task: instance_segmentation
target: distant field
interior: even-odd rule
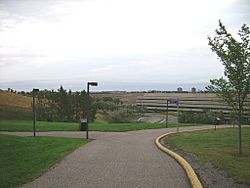
[[[106,93],[92,93],[91,96],[98,98],[108,97],[117,98],[124,102],[126,104],[136,104],[137,97],[142,96],[145,94],[143,93],[138,93],[122,92],[108,92]]]
[[[182,133],[171,135],[165,138],[164,142],[172,145],[185,152],[195,154],[202,162],[209,161],[217,168],[221,169],[227,172],[234,180],[238,182],[250,184],[250,128],[246,127],[242,129],[243,151],[244,155],[240,156],[238,154],[238,129],[236,128],[217,129],[216,131],[212,130],[197,131],[193,132]]]
[[[14,136],[0,135],[0,188],[17,187],[23,184],[31,181],[38,177],[46,171],[52,166],[56,163],[64,158],[68,154],[75,150],[75,149],[88,142],[90,142],[85,139],[81,138],[65,138],[43,137],[20,137]]]
[[[161,123],[117,123],[97,122],[93,122],[95,123],[90,123],[89,128],[90,131],[113,131],[117,132],[130,131],[136,130],[151,129],[165,128],[165,124]],[[36,130],[39,131],[79,131],[79,123],[54,122],[48,122],[41,121],[37,122]],[[33,131],[32,121],[30,120],[1,120],[0,123],[0,131]],[[199,126],[199,124],[182,124],[178,125],[183,127],[186,126]],[[169,124],[168,128],[169,127],[176,127],[176,124]]]

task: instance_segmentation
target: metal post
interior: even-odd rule
[[[177,100],[177,132],[179,132],[179,97]]]
[[[35,124],[36,120],[35,113],[35,98],[34,89],[33,91],[33,136],[35,137],[36,136],[35,129]]]
[[[86,132],[86,139],[88,139],[88,130],[89,116],[89,85],[90,85],[88,81],[87,86],[87,113],[86,111],[87,119]]]
[[[88,139],[89,124],[89,117],[90,103],[89,88],[91,86],[98,86],[98,82],[88,82],[87,85],[87,111],[86,116],[87,114],[87,119],[86,134],[86,139]]]
[[[166,129],[168,126],[168,106],[169,100],[167,100],[167,105],[166,118]]]
[[[32,92],[33,100],[33,135],[35,138],[36,134],[36,129],[35,131],[36,123],[36,114],[35,99],[35,92],[38,92],[40,90],[38,89],[33,89],[33,94]]]

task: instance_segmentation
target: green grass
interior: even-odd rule
[[[32,112],[30,107],[30,109],[26,108],[15,107],[9,106],[0,105],[0,120],[8,119],[11,120],[15,120],[19,119],[24,120],[32,119]]]
[[[84,139],[74,138],[66,138],[44,137],[22,137],[12,136],[0,135],[0,187],[6,188],[11,187],[16,187],[33,180],[38,177],[43,173],[50,167],[62,159],[68,154],[80,146],[88,142]]]
[[[47,122],[39,121],[37,122],[36,123],[36,131],[72,131],[79,130],[79,124],[75,123],[57,122]],[[3,131],[33,131],[33,122],[30,120],[0,120],[0,130]]]
[[[90,131],[113,131],[118,132],[129,131],[146,129],[150,129],[165,128],[165,124],[163,123],[154,123],[156,124],[148,123],[117,123],[97,122],[93,122],[95,123],[90,123],[89,128]],[[79,129],[79,123],[54,122],[50,122],[38,121],[36,125],[36,131],[78,131]],[[31,120],[0,120],[0,131],[33,131],[33,125]],[[198,127],[198,124],[180,124],[180,126],[192,126],[197,125]],[[169,127],[176,127],[176,124],[169,124]]]
[[[224,170],[231,177],[237,182],[250,184],[250,127],[246,127],[242,129],[243,147],[243,155],[241,156],[238,155],[238,128],[232,128],[212,130],[200,131],[171,135],[163,140],[164,142],[172,145],[183,151],[190,153],[194,153],[202,162],[209,161],[215,166],[220,168]]]

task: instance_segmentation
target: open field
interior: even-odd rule
[[[243,149],[244,155],[239,157],[238,152],[238,128],[232,128],[212,130],[208,130],[177,134],[171,135],[164,140],[165,143],[175,147],[185,152],[194,154],[204,163],[207,161],[211,162],[215,167],[223,170],[224,171],[237,182],[242,183],[250,184],[250,139],[249,141],[250,133],[250,127],[246,127],[242,129],[243,137]]]
[[[106,92],[104,93],[91,93],[92,98],[93,97],[100,98],[106,97],[110,97],[114,99],[117,98],[119,99],[126,104],[135,104],[137,99],[137,97],[142,96],[145,94],[143,93],[139,93],[123,92]]]
[[[88,141],[84,139],[70,138],[39,137],[22,137],[12,136],[0,135],[0,183],[0,187],[4,188],[11,187],[16,187],[33,180],[38,177],[56,163],[61,160],[67,155],[82,145],[87,143]]]
[[[90,123],[89,128],[90,131],[110,131],[119,132],[130,131],[148,129],[152,129],[165,128],[165,124],[163,123],[117,123],[97,122],[93,122],[95,123]],[[56,122],[50,122],[38,121],[36,125],[36,131],[78,131],[79,129],[79,123]],[[0,131],[33,131],[33,125],[31,120],[0,120]],[[180,127],[191,126],[199,126],[199,124],[179,124]],[[168,124],[168,127],[176,127],[177,124]]]

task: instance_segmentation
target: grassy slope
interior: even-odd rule
[[[32,108],[31,110],[32,99],[31,97],[27,97],[23,96],[13,93],[2,91],[0,91],[0,119],[32,119]]]
[[[165,128],[165,124],[159,124],[161,123],[156,124],[148,123],[114,123],[110,124],[106,122],[96,122],[94,123],[90,123],[89,128],[90,131],[118,131],[116,132],[129,131],[147,129]],[[79,123],[54,122],[46,122],[38,121],[36,125],[36,131],[78,131],[79,129]],[[0,120],[0,131],[33,131],[33,128],[32,121],[28,120]],[[188,126],[192,125],[193,126],[195,124],[180,124],[180,126]],[[169,127],[174,127],[177,125],[175,124],[169,124]]]
[[[216,131],[212,130],[200,131],[189,133],[181,133],[177,135],[172,135],[166,138],[164,141],[180,149],[190,153],[194,153],[202,161],[209,161],[217,167],[224,170],[232,177],[238,182],[250,184],[250,139],[250,128],[246,127],[247,128],[243,128],[243,150],[246,155],[238,156],[238,129],[236,128],[220,129]]]
[[[68,154],[83,144],[87,143],[87,141],[83,139],[77,139],[45,137],[21,137],[0,135],[0,186],[5,188],[10,187],[15,187],[33,180],[39,176],[43,173],[50,167],[63,158]]]
[[[17,107],[29,109],[31,109],[32,99],[31,97],[28,97],[20,95],[17,94],[4,91],[0,91],[0,105],[6,106]]]
[[[17,107],[5,106],[0,105],[0,120],[9,119],[18,119],[25,120],[23,119],[27,120],[30,119],[31,121],[32,117],[32,113],[31,109],[21,108]]]

